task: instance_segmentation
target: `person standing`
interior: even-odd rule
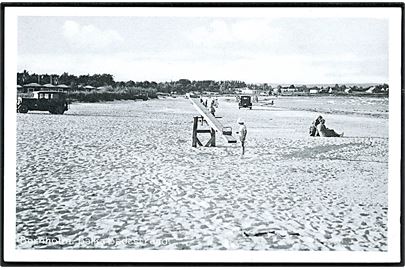
[[[239,131],[235,133],[239,134],[239,138],[241,143],[242,149],[242,155],[244,155],[245,151],[245,142],[247,133],[247,129],[245,123],[244,125],[244,121],[240,118],[238,118],[237,122],[239,125]]]
[[[210,111],[213,116],[215,116],[215,112],[214,101],[212,101],[210,107]]]

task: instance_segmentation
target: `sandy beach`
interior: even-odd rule
[[[73,103],[64,115],[53,115],[46,112],[33,112],[17,115],[17,203],[16,244],[18,249],[185,249],[208,250],[236,249],[249,250],[306,250],[387,251],[388,171],[388,98],[356,97],[286,97],[274,98],[274,105],[263,99],[250,110],[239,110],[234,98],[220,98],[217,113],[220,121],[236,130],[238,117],[243,117],[248,128],[246,154],[241,158],[239,144],[227,144],[218,135],[216,147],[191,147],[193,116],[199,115],[188,100],[182,97],[143,101],[119,101],[104,103]],[[315,138],[308,135],[309,124],[320,114],[326,119],[326,126],[346,135],[342,138]],[[46,242],[38,239],[59,239]]]

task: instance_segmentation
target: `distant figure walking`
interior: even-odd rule
[[[208,102],[207,98],[204,103],[204,106],[207,107]]]
[[[238,118],[237,122],[239,125],[239,131],[235,133],[239,134],[239,138],[241,143],[242,149],[242,155],[244,155],[245,151],[245,142],[247,133],[247,129],[244,123],[244,121],[240,118]]]
[[[325,119],[321,118],[323,119],[320,119],[320,123],[317,126],[317,131],[319,135],[319,136],[324,137],[343,137],[344,133],[339,134],[332,129],[330,129],[326,128],[325,123]]]
[[[211,102],[210,111],[213,116],[215,116],[215,110],[214,101]]]
[[[319,134],[317,130],[317,126],[320,124],[320,120],[323,119],[322,116],[318,116],[318,118],[317,118],[313,121],[311,126],[310,127],[309,132],[310,136],[319,136]]]

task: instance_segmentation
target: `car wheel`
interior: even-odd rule
[[[61,106],[57,107],[56,113],[59,114],[63,114],[65,110],[64,111],[64,106]]]
[[[26,106],[28,105],[22,104],[18,107],[18,112],[21,113],[27,113],[28,111],[28,107]]]

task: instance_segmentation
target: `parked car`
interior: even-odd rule
[[[240,96],[239,101],[239,109],[242,108],[247,108],[252,109],[252,107],[251,96]]]
[[[32,111],[48,111],[53,114],[62,114],[68,110],[68,101],[65,93],[61,92],[53,91],[33,91],[33,97],[18,97],[17,102],[17,113],[26,113],[31,110]]]

